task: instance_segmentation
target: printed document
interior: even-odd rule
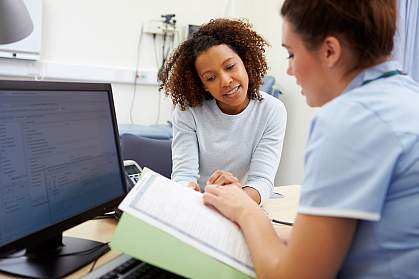
[[[209,255],[251,276],[256,277],[248,248],[242,233],[239,229],[238,226],[223,216],[214,209],[203,204],[202,194],[182,185],[174,182],[146,168],[142,174],[141,178],[120,205],[120,209],[172,235],[184,242]]]

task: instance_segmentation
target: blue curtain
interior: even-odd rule
[[[399,61],[404,71],[408,73],[413,79],[419,82],[419,21],[418,17],[419,15],[419,0],[398,0],[398,10],[397,31],[395,37],[395,42],[393,55],[395,59]]]

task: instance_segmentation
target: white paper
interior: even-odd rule
[[[236,225],[213,209],[203,205],[202,194],[182,185],[176,183],[148,169],[143,173],[141,178],[120,205],[120,209],[174,236],[190,245],[223,262],[251,276],[256,277],[248,248],[242,233]]]

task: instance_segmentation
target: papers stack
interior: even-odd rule
[[[124,211],[111,242],[111,247],[143,261],[186,277],[191,278],[252,278],[256,275],[254,270],[249,251],[243,236],[237,225],[224,217],[215,210],[204,205],[202,199],[202,194],[174,182],[146,168],[142,174],[141,178],[120,205],[119,208]]]

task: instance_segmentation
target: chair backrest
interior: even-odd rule
[[[275,88],[275,78],[272,76],[268,75],[264,77],[262,81],[262,85],[260,86],[260,90],[273,96],[277,98],[280,98],[280,95],[283,94],[278,88]]]
[[[260,87],[260,90],[264,92],[272,95],[273,91],[273,87],[275,84],[275,78],[272,76],[271,76],[268,75],[263,78],[262,83]]]
[[[172,165],[171,140],[161,140],[153,139],[131,134],[121,134],[120,139],[121,151],[123,160],[134,160],[142,167],[147,167],[160,174],[169,178],[171,177]]]

